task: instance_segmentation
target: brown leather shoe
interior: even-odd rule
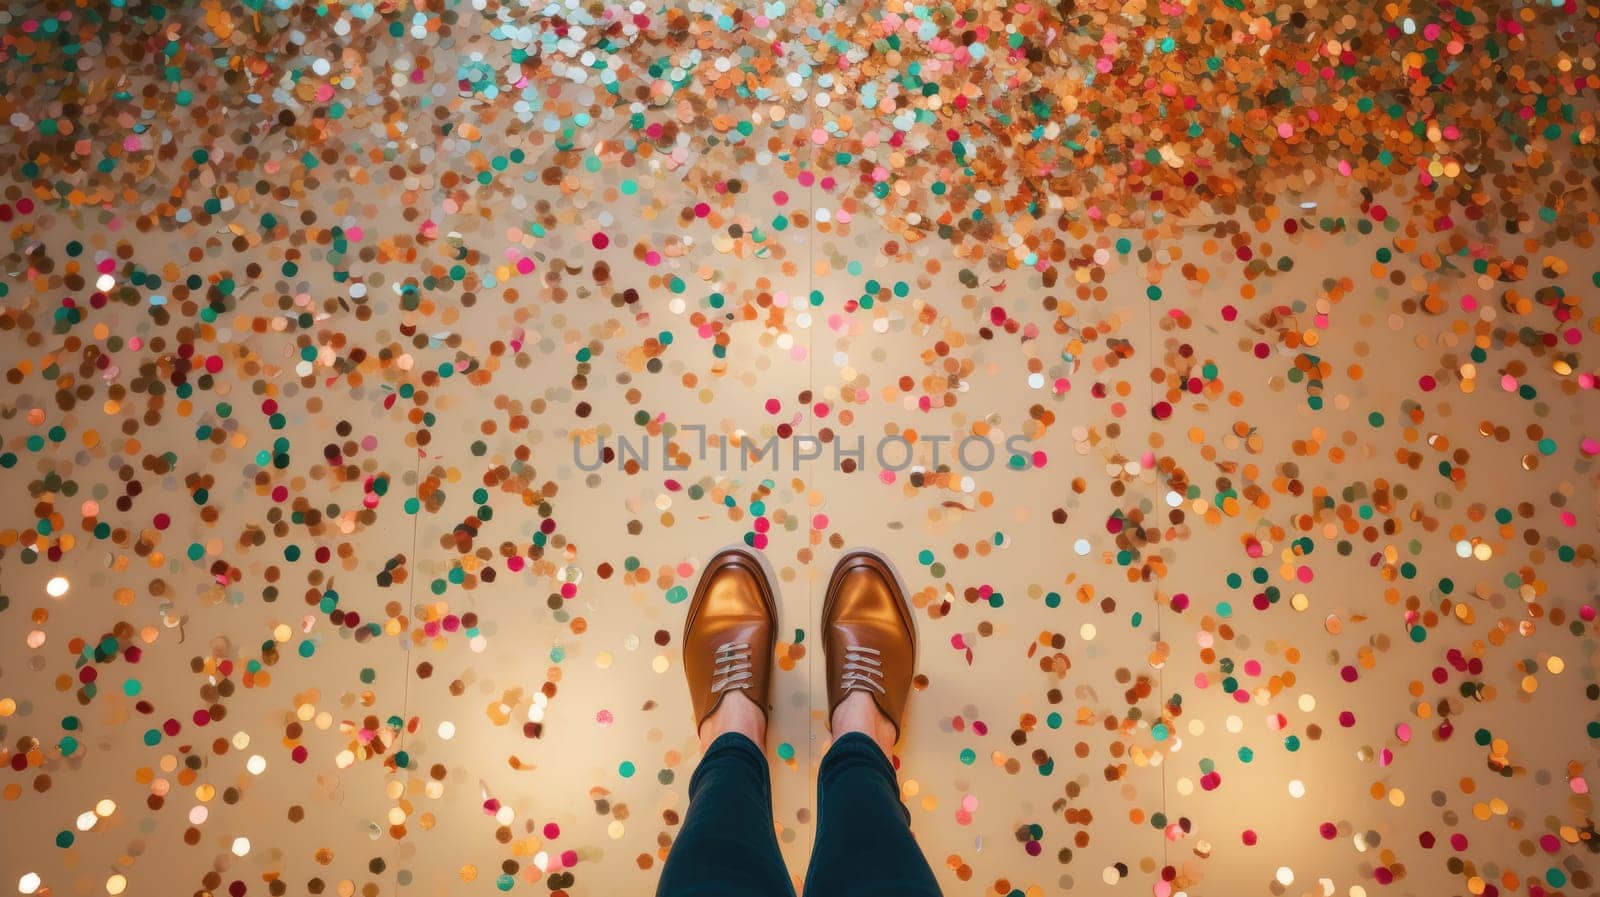
[[[775,595],[763,562],[752,549],[730,545],[708,560],[688,609],[683,638],[684,667],[698,726],[719,707],[722,700],[730,691],[742,691],[766,716],[773,651],[777,637]]]
[[[895,728],[897,741],[915,669],[916,635],[913,613],[892,564],[876,553],[862,548],[846,553],[837,563],[828,585],[821,620],[826,658],[830,729],[834,710],[853,691],[867,692]]]

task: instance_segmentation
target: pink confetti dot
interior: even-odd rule
[[[591,244],[596,249],[605,249],[609,244],[609,237],[603,232],[597,232],[591,236]]]

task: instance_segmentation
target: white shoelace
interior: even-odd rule
[[[876,649],[865,646],[850,646],[845,649],[843,673],[841,680],[842,690],[847,691],[875,691],[880,694],[885,694],[886,690],[882,683],[883,672],[880,652]]]
[[[730,642],[717,647],[715,652],[714,679],[711,689],[712,694],[720,693],[730,688],[741,687],[741,683],[753,678],[753,669],[750,659],[750,648],[747,642]]]

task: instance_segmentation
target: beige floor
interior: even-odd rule
[[[1138,230],[1082,238],[1104,252],[1048,287],[1037,269],[999,269],[934,237],[909,244],[861,203],[844,226],[837,194],[796,186],[797,162],[722,150],[675,171],[607,162],[553,185],[510,178],[451,215],[450,191],[328,177],[302,205],[351,209],[373,234],[415,232],[398,217],[412,203],[446,221],[417,261],[353,261],[372,291],[359,303],[319,259],[285,279],[283,242],[232,250],[231,237],[198,227],[163,235],[95,229],[41,208],[18,237],[43,241],[59,282],[68,239],[101,251],[126,237],[140,265],[240,277],[237,304],[195,333],[195,308],[158,321],[141,300],[94,311],[68,332],[51,330],[64,286],[9,270],[0,358],[24,375],[2,393],[4,574],[0,627],[0,889],[37,877],[52,894],[291,893],[649,893],[679,826],[697,753],[680,671],[681,597],[715,549],[758,533],[781,582],[783,639],[770,741],[779,840],[799,882],[814,832],[814,773],[828,746],[816,620],[829,567],[845,548],[867,544],[895,559],[921,610],[921,681],[898,760],[915,831],[948,894],[1336,894],[1597,893],[1592,850],[1576,842],[1592,821],[1594,630],[1596,497],[1594,390],[1579,387],[1579,351],[1515,346],[1518,328],[1552,329],[1549,311],[1506,311],[1471,274],[1425,271],[1408,255],[1374,269],[1393,234],[1273,236],[1296,266],[1240,300],[1244,277],[1198,225],[1146,247]],[[461,301],[459,286],[404,311],[393,286],[456,262],[453,240],[482,255],[461,262],[484,279],[520,244],[538,251],[538,269]],[[778,469],[737,459],[784,427],[868,447],[853,473],[782,442]],[[1044,465],[927,471],[974,434],[995,445],[1025,435]],[[646,469],[579,470],[596,440],[651,435]],[[188,405],[169,393],[178,342],[222,365]],[[80,369],[87,344],[138,335],[147,347],[114,353],[116,371]],[[679,213],[735,176],[743,189],[686,226]],[[330,591],[378,634],[335,625],[322,605]],[[45,374],[52,363],[88,389],[70,410]],[[108,391],[152,375],[169,383],[164,402]],[[278,298],[301,292],[320,319],[299,331]],[[880,442],[894,465],[912,432],[916,466],[888,476],[872,456]],[[1568,291],[1588,295],[1591,261],[1572,251]],[[1464,388],[1476,326],[1494,347]],[[1317,214],[1357,215],[1352,197],[1329,192]],[[687,470],[664,468],[662,430],[672,431]],[[141,658],[83,659],[104,638]],[[289,448],[283,469],[257,463],[281,436]],[[127,529],[122,540],[96,538],[86,517]],[[1204,289],[1177,273],[1186,261],[1211,270]],[[1427,288],[1448,300],[1439,315],[1415,308]],[[362,511],[370,477],[387,478],[387,493]],[[1502,375],[1538,389],[1531,401],[1501,387]],[[114,508],[130,481],[142,487],[130,510]],[[882,287],[870,309],[854,305],[872,279]],[[68,548],[52,563],[26,545]],[[1290,371],[1321,369],[1320,388]],[[1194,375],[1201,392],[1167,393]],[[1165,295],[1145,295],[1157,267]]]

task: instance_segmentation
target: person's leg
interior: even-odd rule
[[[823,897],[936,897],[941,893],[936,878],[911,833],[909,813],[900,800],[895,771],[888,757],[900,735],[917,655],[915,619],[903,585],[889,560],[873,551],[860,549],[842,555],[830,579],[822,611],[821,629],[827,672],[830,729],[837,737],[819,767],[817,833],[805,883],[805,894]]]
[[[658,897],[794,897],[794,888],[779,851],[774,825],[769,772],[764,750],[772,652],[775,640],[776,606],[765,564],[756,553],[738,547],[723,550],[708,561],[687,613],[684,637],[684,666],[703,756],[689,782],[689,803],[683,825],[663,867],[657,890]]]
[[[774,829],[767,759],[753,736],[732,726],[723,731],[717,726],[719,713],[708,720],[703,732],[722,731],[713,737],[689,783],[690,802],[682,828],[668,854],[656,892],[659,897],[793,897],[794,889],[780,852]]]
[[[940,897],[938,881],[911,832],[909,812],[901,802],[895,771],[881,744],[893,745],[893,730],[864,717],[866,712],[883,719],[866,695],[853,696],[840,705],[834,716],[834,731],[842,732],[824,757],[818,773],[818,820],[814,849],[805,880],[805,894],[824,897]]]

